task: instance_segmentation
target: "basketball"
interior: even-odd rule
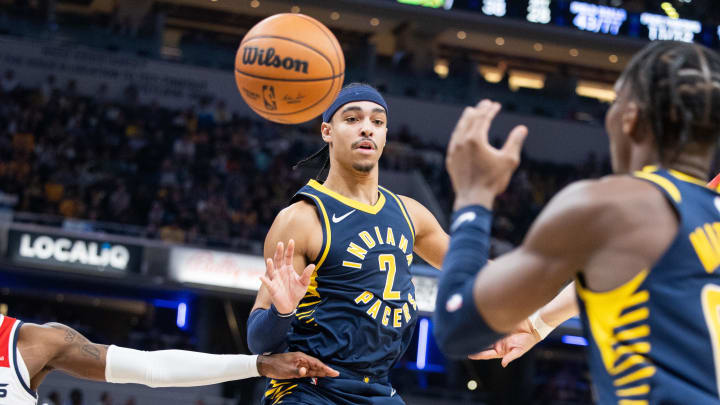
[[[334,100],[343,84],[345,69],[345,61],[341,47],[332,32],[320,22],[306,15],[285,13],[274,15],[263,20],[250,29],[241,42],[235,58],[235,77],[238,90],[247,104],[259,115],[271,121],[286,124],[295,124],[308,121],[320,115]]]

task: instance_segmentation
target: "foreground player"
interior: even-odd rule
[[[155,387],[185,387],[207,385],[262,375],[275,378],[286,378],[308,376],[336,376],[337,372],[331,369],[318,360],[301,353],[287,353],[268,356],[233,355],[216,355],[180,350],[170,350],[146,352],[114,346],[108,346],[92,343],[70,327],[56,323],[42,325],[28,324],[0,314],[0,405],[35,405],[37,401],[36,390],[47,374],[56,369],[80,378],[113,383],[135,383]]]
[[[502,150],[493,149],[487,142],[487,130],[500,105],[486,101],[466,111],[457,126],[449,147],[447,164],[457,195],[450,248],[446,257],[437,300],[435,334],[442,349],[452,356],[466,356],[494,342],[552,297],[574,275],[585,334],[589,340],[590,368],[599,404],[687,403],[692,404],[719,403],[718,381],[720,361],[720,287],[715,273],[720,265],[720,196],[698,179],[707,178],[720,131],[720,56],[697,44],[658,41],[649,45],[633,58],[616,84],[617,98],[606,117],[614,175],[595,181],[578,182],[559,193],[539,216],[520,247],[478,270],[477,262],[486,262],[493,199],[505,189],[518,160],[524,129],[515,130]]]
[[[248,342],[253,353],[276,352],[287,348],[316,356],[338,370],[341,376],[335,379],[306,379],[286,381],[270,381],[265,398],[265,404],[382,404],[404,403],[388,382],[389,370],[405,351],[413,333],[417,308],[410,271],[414,251],[432,265],[439,267],[448,245],[448,237],[428,210],[412,199],[397,195],[378,185],[378,162],[386,142],[388,108],[382,96],[371,86],[353,84],[344,88],[324,115],[321,129],[323,140],[328,144],[330,167],[327,179],[322,185],[313,179],[294,196],[294,203],[278,214],[265,240],[265,256],[283,264],[277,275],[271,265],[248,322]],[[302,277],[292,272],[293,264],[295,269],[305,269]],[[307,292],[301,285],[311,279]],[[286,252],[282,241],[289,240]],[[288,282],[285,274],[296,278]]]

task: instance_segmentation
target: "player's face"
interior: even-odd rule
[[[385,146],[387,130],[387,115],[383,107],[370,101],[358,101],[343,105],[334,115],[330,123],[323,123],[322,131],[324,140],[330,144],[331,165],[340,164],[361,172],[369,172],[375,168]]]
[[[619,80],[615,85],[615,90],[617,97],[607,112],[605,119],[605,127],[609,137],[611,161],[612,167],[614,173],[628,173],[630,170],[631,154],[631,132],[635,130],[635,125],[637,118],[637,106],[630,96],[630,85],[624,85],[623,80]]]

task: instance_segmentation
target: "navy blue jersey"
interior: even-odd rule
[[[667,250],[652,268],[641,271],[632,280],[613,290],[601,293],[588,291],[578,279],[577,287],[584,329],[589,341],[590,369],[598,403],[630,405],[657,404],[720,404],[718,387],[720,364],[720,280],[715,273],[720,266],[720,195],[699,180],[675,171],[648,167],[634,176],[651,182],[661,190],[675,209],[679,220],[679,229],[676,237]]]
[[[414,230],[408,212],[398,196],[380,186],[378,202],[371,206],[343,197],[312,180],[295,195],[294,200],[303,199],[315,204],[322,227],[323,248],[314,262],[316,266],[307,294],[300,303],[288,337],[289,350],[306,353],[360,375],[384,377],[406,349],[412,336],[417,308],[414,289],[409,268],[413,258]]]

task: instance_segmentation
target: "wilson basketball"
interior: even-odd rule
[[[238,89],[246,103],[259,115],[271,121],[286,124],[294,124],[308,121],[320,115],[334,100],[342,86],[344,78],[345,64],[343,52],[337,40],[330,30],[317,20],[305,15],[288,13],[274,15],[263,20],[250,29],[243,39],[236,54],[235,65],[235,78]]]

